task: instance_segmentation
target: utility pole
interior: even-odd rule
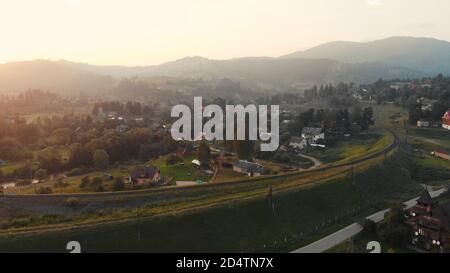
[[[141,238],[140,229],[140,221],[139,208],[136,208],[136,212],[137,228],[137,238],[138,246]]]
[[[272,210],[273,215],[275,215],[275,205],[273,199],[273,189],[271,183],[268,187],[268,190],[267,197],[269,201],[269,208],[273,209]]]

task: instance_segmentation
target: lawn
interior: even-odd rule
[[[1,166],[0,165],[0,170],[4,175],[7,174],[12,173],[16,170],[21,168],[25,166],[27,164],[24,162],[10,162],[8,161],[5,165]]]
[[[423,166],[427,167],[436,166],[448,169],[450,170],[450,161],[446,160],[427,155],[425,155],[420,158],[417,158],[417,163]]]
[[[149,164],[158,168],[161,172],[163,176],[173,177],[174,181],[195,181],[200,180],[205,181],[209,181],[211,177],[203,174],[192,166],[192,161],[194,158],[194,156],[190,156],[182,159],[184,160],[174,165],[167,165],[166,160],[168,156],[163,156],[158,159],[150,161]]]
[[[441,144],[450,147],[450,131],[440,128],[412,128],[410,131],[411,134],[415,136],[423,138],[432,139]]]
[[[64,252],[66,243],[72,240],[76,240],[80,242],[84,251],[89,252],[109,252],[113,251],[128,252],[140,251],[145,252],[196,252],[289,251],[305,243],[293,236],[312,230],[319,234],[322,228],[322,224],[339,215],[347,215],[362,205],[362,201],[358,193],[349,182],[335,181],[311,188],[275,196],[272,207],[268,199],[260,199],[249,202],[239,203],[232,203],[228,205],[191,214],[163,217],[117,224],[105,225],[74,231],[56,231],[38,235],[4,237],[0,237],[0,252]],[[347,223],[345,219],[323,228],[324,231],[331,226],[336,229]],[[315,231],[316,226],[320,226],[319,231]],[[138,242],[138,229],[140,234]]]
[[[336,146],[323,149],[314,149],[306,150],[304,153],[317,158],[324,163],[344,162],[357,159],[378,151],[389,145],[394,140],[391,134],[382,129],[372,128],[369,132],[365,132],[346,141],[340,141]]]

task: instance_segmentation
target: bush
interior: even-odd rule
[[[89,176],[86,176],[82,178],[79,186],[82,189],[86,188],[91,184],[91,180]]]
[[[380,237],[390,245],[396,247],[401,247],[408,243],[409,241],[408,231],[406,227],[402,226],[399,225],[394,227],[383,229],[380,233]]]
[[[39,187],[36,191],[37,194],[51,194],[53,192],[51,188],[49,187]]]
[[[113,191],[121,191],[125,189],[125,184],[123,180],[124,179],[120,177],[116,177],[113,183],[113,188],[112,186]]]
[[[277,153],[274,157],[275,162],[279,163],[286,164],[290,163],[291,161],[289,157],[290,156],[284,155],[286,154]]]
[[[34,175],[36,179],[41,180],[45,180],[47,177],[47,171],[44,169],[38,169],[35,173]]]
[[[56,184],[55,182],[54,187],[60,188],[64,188],[64,187],[68,186],[68,183],[63,180],[63,178],[58,178]]]
[[[96,177],[92,180],[91,189],[95,192],[102,192],[104,191],[103,180],[101,177]]]
[[[369,219],[364,219],[363,223],[362,224],[363,229],[360,235],[364,237],[372,235],[376,235],[376,233],[377,227],[375,222]]]

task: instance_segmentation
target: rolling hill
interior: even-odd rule
[[[335,83],[340,82],[369,83],[381,79],[416,78],[426,76],[434,76],[439,73],[450,75],[450,43],[430,38],[393,37],[366,43],[346,42],[333,42],[277,58],[261,57],[253,57],[224,60],[215,60],[198,57],[188,57],[159,65],[145,66],[102,66],[72,62],[64,60],[58,61],[38,60],[0,64],[0,92],[13,92],[36,88],[74,95],[81,91],[85,93],[107,91],[123,78],[136,77],[143,80],[158,77],[170,77],[184,79],[220,80],[226,78],[243,83],[247,87],[263,90],[267,89],[280,90],[286,87],[304,87],[316,84]]]
[[[95,92],[110,89],[115,80],[109,76],[97,74],[82,70],[65,67],[55,62],[44,60],[38,60],[34,61],[14,62],[0,65],[0,91],[11,93],[31,89],[52,90],[63,94],[76,95],[81,91],[86,92]]]
[[[22,91],[28,89],[37,89],[51,90],[67,94],[76,94],[80,91],[91,92],[106,91],[115,85],[121,78],[135,76],[142,79],[150,77],[164,76],[181,78],[215,80],[227,78],[244,83],[248,86],[256,86],[260,89],[275,89],[290,86],[309,86],[315,84],[335,83],[343,81],[347,82],[364,83],[372,82],[382,78],[386,79],[418,77],[423,76],[420,72],[409,69],[373,63],[347,64],[328,59],[278,58],[246,58],[226,60],[211,60],[199,57],[190,57],[156,66],[135,67],[113,66],[100,66],[62,61],[47,61],[43,60],[9,63],[0,65],[0,91],[7,92]]]
[[[422,72],[426,75],[434,76],[439,73],[450,75],[450,42],[429,38],[399,37],[400,36],[365,43],[349,42],[333,42],[317,46],[307,50],[296,52],[281,57],[284,58],[325,58],[347,63],[381,63],[389,66],[402,67]]]

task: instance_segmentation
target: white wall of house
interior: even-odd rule
[[[325,139],[325,135],[326,134],[323,133],[313,136],[313,141],[316,142],[321,139]]]

